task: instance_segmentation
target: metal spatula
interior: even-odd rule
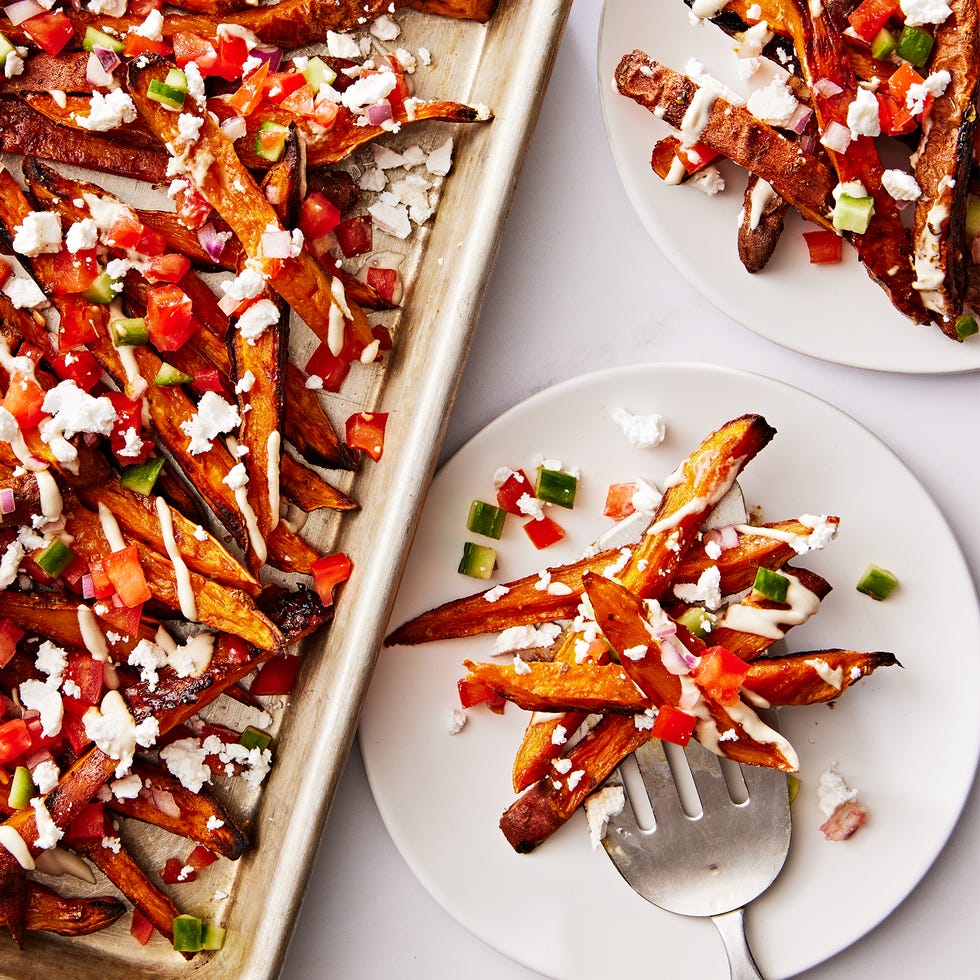
[[[603,843],[607,853],[623,877],[644,898],[663,909],[683,915],[711,917],[724,941],[733,980],[761,978],[744,935],[743,907],[767,889],[782,869],[788,849],[791,829],[787,778],[782,772],[747,766],[741,767],[720,759],[693,742],[686,750],[652,741],[634,753],[634,777],[625,763],[621,769],[629,800],[620,814],[610,817]],[[666,755],[673,755],[673,771]],[[691,793],[690,776],[696,793]]]

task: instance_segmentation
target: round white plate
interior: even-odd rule
[[[772,443],[748,466],[740,479],[749,508],[759,504],[770,521],[818,512],[841,516],[841,532],[826,549],[799,560],[835,585],[820,614],[787,637],[792,650],[838,647],[893,651],[905,667],[884,669],[849,690],[838,704],[783,710],[780,724],[800,754],[802,788],[795,804],[792,848],[781,878],[747,913],[750,940],[766,977],[786,977],[813,966],[860,938],[906,897],[942,849],[966,798],[980,746],[976,692],[980,678],[980,615],[971,577],[951,531],[923,488],[891,451],[852,419],[811,395],[759,376],[704,365],[640,365],[593,374],[548,389],[504,414],[463,447],[438,474],[426,501],[392,619],[392,626],[450,598],[480,590],[483,583],[457,574],[472,499],[493,499],[492,474],[502,464],[531,471],[542,455],[582,469],[574,511],[550,510],[569,533],[564,542],[539,553],[528,544],[519,519],[510,516],[497,548],[499,569],[485,588],[574,557],[611,522],[601,516],[607,484],[645,477],[659,482],[712,430],[747,411],[761,413],[778,431]],[[447,732],[464,658],[487,659],[491,636],[383,650],[362,716],[360,741],[372,790],[389,832],[413,871],[444,909],[491,946],[551,978],[587,978],[655,974],[689,980],[728,976],[722,945],[709,921],[678,918],[649,905],[626,885],[602,850],[593,852],[581,812],[530,856],[513,853],[497,826],[499,815],[514,801],[509,772],[528,717],[510,705],[502,718],[478,706],[458,736]],[[821,772],[833,763],[871,811],[867,825],[847,843],[825,842],[814,789]],[[667,438],[657,449],[633,449],[608,415],[617,405],[637,414],[660,413],[666,418]],[[853,587],[870,561],[893,570],[901,585],[886,602],[874,602]]]
[[[801,232],[812,227],[792,212],[772,260],[760,274],[748,274],[737,257],[736,235],[745,184],[744,171],[727,161],[721,165],[727,188],[713,198],[690,186],[667,186],[651,171],[650,158],[655,141],[672,130],[648,111],[618,93],[613,86],[614,69],[623,55],[638,47],[658,61],[682,72],[691,57],[701,61],[705,70],[744,95],[750,84],[740,78],[733,43],[720,29],[707,22],[693,25],[683,0],[606,0],[599,36],[598,65],[600,96],[609,144],[628,197],[654,241],[690,283],[721,310],[749,329],[787,348],[825,360],[856,367],[906,373],[952,373],[980,369],[980,334],[961,344],[944,337],[936,327],[915,325],[896,311],[882,290],[867,277],[852,248],[846,247],[841,265],[811,266]]]

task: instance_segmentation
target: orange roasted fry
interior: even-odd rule
[[[50,932],[65,936],[79,936],[88,935],[106,928],[122,916],[126,909],[125,904],[113,895],[85,897],[68,897],[59,895],[53,890],[35,881],[28,883],[24,924],[25,932]]]

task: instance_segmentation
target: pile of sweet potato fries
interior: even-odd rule
[[[976,197],[975,103],[980,72],[980,36],[977,0],[950,0],[946,15],[927,24],[906,17],[898,0],[838,0],[816,4],[801,0],[712,3],[686,2],[735,39],[737,47],[754,44],[762,56],[787,69],[786,86],[799,108],[784,119],[763,121],[727,92],[716,96],[711,79],[687,77],[637,49],[624,55],[614,75],[618,90],[681,131],[662,140],[653,151],[652,168],[663,178],[679,183],[720,155],[749,171],[738,237],[739,254],[748,271],[757,272],[766,264],[782,233],[785,208],[792,208],[826,234],[844,238],[853,246],[870,277],[883,288],[896,308],[917,324],[933,323],[958,342],[976,332],[978,254],[966,229],[967,203]],[[883,164],[879,143],[887,137],[913,151],[908,165]],[[840,195],[859,198],[866,215],[860,223],[841,219]],[[811,246],[811,262],[836,260],[818,253]],[[900,211],[910,205],[911,229],[907,228]]]
[[[637,544],[591,555],[571,564],[547,569],[544,578],[559,587],[541,590],[538,574],[433,609],[397,628],[385,641],[389,646],[466,636],[528,624],[564,621],[564,630],[551,647],[519,652],[511,664],[465,662],[469,674],[461,681],[469,703],[505,699],[533,713],[514,763],[513,784],[520,796],[501,817],[500,828],[515,850],[527,853],[547,839],[604,783],[622,759],[655,736],[685,744],[692,735],[710,750],[741,763],[795,772],[798,757],[786,739],[759,719],[755,707],[806,705],[834,700],[860,678],[897,662],[892,653],[839,649],[772,655],[769,648],[789,630],[812,616],[832,587],[821,576],[789,562],[798,555],[821,546],[836,534],[837,516],[805,517],[755,526],[737,525],[703,534],[702,526],[745,467],[768,443],[776,431],[759,415],[747,415],[730,421],[708,436],[668,479],[661,503]],[[704,608],[678,598],[689,586],[714,578],[724,602],[711,629],[698,628]],[[779,572],[788,588],[781,602],[767,597],[754,587],[760,568]]]
[[[0,41],[0,144],[17,176],[0,163],[0,253],[0,316],[0,688],[3,694],[0,755],[0,920],[20,946],[29,932],[87,935],[115,922],[128,908],[114,892],[91,898],[65,898],[29,872],[69,872],[95,882],[89,863],[102,871],[134,908],[133,934],[144,944],[155,928],[186,955],[221,946],[220,930],[190,926],[154,869],[140,868],[116,832],[120,818],[142,821],[179,836],[178,853],[198,844],[168,881],[185,881],[217,856],[236,860],[249,846],[249,834],[210,786],[210,773],[259,781],[269,759],[266,742],[194,717],[222,695],[261,710],[257,687],[239,683],[257,670],[299,662],[286,649],[331,619],[334,587],[351,572],[348,556],[322,555],[298,533],[305,515],[318,510],[351,511],[357,502],[328,481],[321,470],[353,471],[361,449],[378,458],[384,433],[363,413],[368,441],[338,436],[315,389],[338,390],[351,363],[379,361],[391,338],[366,315],[395,306],[397,295],[345,272],[336,256],[334,229],[359,195],[350,173],[326,169],[369,141],[425,118],[467,123],[488,118],[487,109],[412,98],[406,66],[394,58],[352,59],[349,40],[344,55],[287,52],[367,28],[405,6],[435,15],[486,21],[497,0],[287,0],[260,6],[235,0],[184,0],[162,9],[158,0],[55,6],[8,3]],[[137,208],[100,185],[99,173],[169,184],[177,211]],[[312,377],[287,357],[293,314],[317,336],[323,376]],[[224,271],[222,296],[201,275]],[[84,180],[50,162],[89,167]]]

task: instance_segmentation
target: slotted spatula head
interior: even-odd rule
[[[717,757],[692,742],[686,751],[698,798],[686,805],[696,816],[687,815],[661,743],[652,741],[634,753],[642,783],[641,787],[627,785],[627,802],[620,814],[610,817],[603,843],[610,858],[627,882],[647,900],[666,910],[690,916],[715,916],[741,907],[760,895],[778,875],[787,855],[791,831],[787,778],[783,772],[747,766],[740,767],[745,791],[731,794]],[[631,800],[645,788],[653,811],[654,828],[648,829],[642,802],[637,806],[642,822],[638,822]],[[730,796],[747,796],[744,802],[735,804]],[[729,778],[738,781],[738,766]]]

